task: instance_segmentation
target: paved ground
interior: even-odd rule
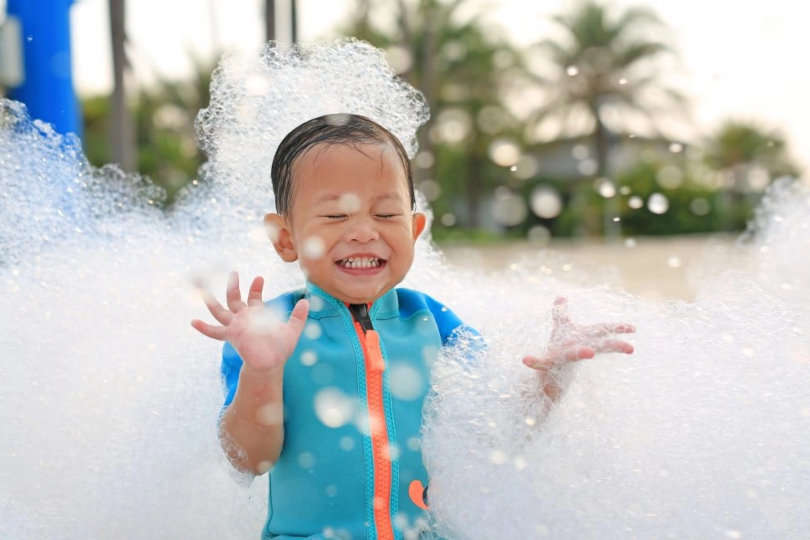
[[[533,260],[548,261],[549,271],[575,271],[589,276],[589,281],[603,281],[620,286],[634,295],[655,298],[670,298],[692,300],[700,283],[706,276],[715,274],[730,266],[736,236],[706,235],[674,237],[644,237],[607,244],[598,240],[573,242],[555,241],[545,247],[531,244],[513,242],[482,247],[459,244],[444,244],[440,246],[448,262],[455,265],[474,266],[487,271],[500,271],[529,257]],[[741,264],[736,257],[734,264]]]

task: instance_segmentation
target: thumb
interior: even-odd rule
[[[297,338],[301,333],[306,323],[309,309],[309,302],[305,299],[301,299],[296,304],[291,314],[287,324],[289,328]]]

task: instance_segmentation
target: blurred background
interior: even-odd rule
[[[93,165],[112,163],[147,176],[164,190],[167,210],[186,184],[194,181],[205,156],[197,149],[194,121],[197,111],[207,105],[209,81],[218,59],[225,51],[258,52],[267,40],[307,43],[350,34],[383,48],[394,70],[423,92],[432,110],[431,121],[420,131],[420,150],[414,160],[417,185],[435,212],[432,234],[453,263],[503,269],[522,253],[552,248],[595,266],[617,267],[630,293],[686,298],[693,294],[688,278],[690,261],[708,246],[717,254],[745,228],[766,188],[779,178],[801,182],[810,156],[809,69],[802,55],[810,48],[810,6],[788,0],[751,4],[724,0],[568,1],[527,2],[515,0],[0,0],[0,93],[27,103],[32,116],[54,123],[59,131],[78,133],[86,155]],[[64,92],[75,102],[51,107]],[[58,37],[60,41],[42,49],[43,42]]]

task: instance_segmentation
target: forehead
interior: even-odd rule
[[[292,177],[296,191],[325,190],[344,191],[348,188],[360,188],[364,190],[388,190],[401,188],[408,192],[408,182],[406,170],[396,150],[389,143],[363,143],[337,144],[319,143],[310,148],[298,157],[292,167]]]

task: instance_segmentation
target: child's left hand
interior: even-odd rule
[[[624,323],[603,323],[591,325],[579,325],[571,322],[567,312],[567,299],[559,296],[554,302],[552,314],[554,324],[548,346],[544,354],[537,356],[527,356],[522,360],[525,365],[544,374],[567,363],[592,358],[599,353],[615,352],[629,354],[633,353],[634,349],[630,343],[613,337],[613,334],[635,333],[635,329],[632,325]]]

